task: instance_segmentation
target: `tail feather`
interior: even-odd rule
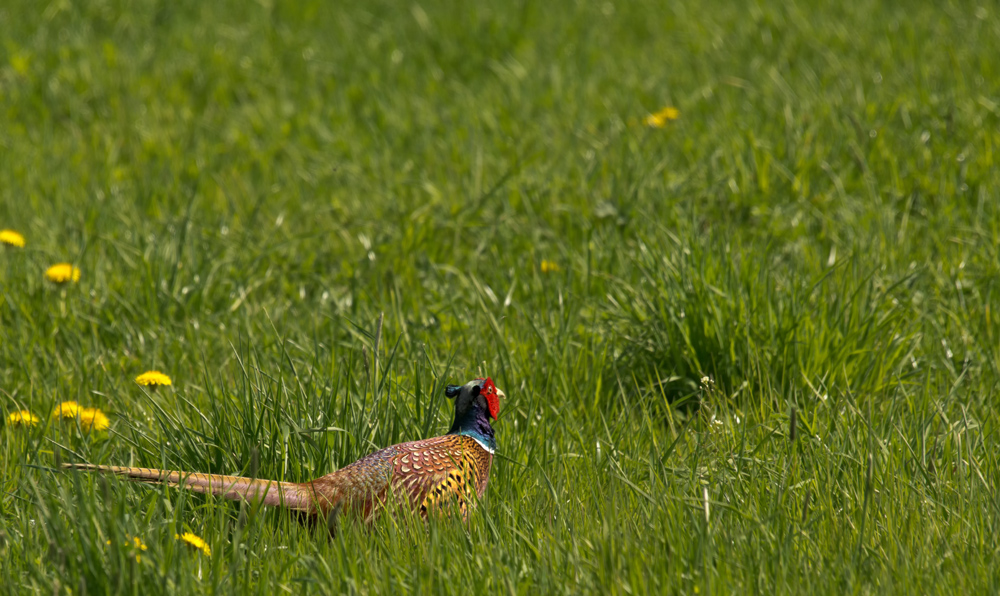
[[[315,502],[313,491],[301,484],[218,474],[193,473],[178,471],[132,467],[83,464],[64,464],[63,468],[118,475],[135,480],[159,483],[187,489],[201,494],[211,494],[232,500],[261,501],[264,505],[279,506],[298,511],[314,512]]]

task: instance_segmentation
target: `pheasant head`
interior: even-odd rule
[[[455,400],[455,418],[449,434],[467,435],[475,439],[486,449],[492,453],[496,447],[493,429],[489,419],[496,420],[499,410],[499,399],[505,396],[503,392],[497,388],[490,378],[472,380],[464,385],[450,385],[446,387],[446,396]]]

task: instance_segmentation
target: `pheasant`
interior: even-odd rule
[[[143,468],[86,464],[65,464],[65,468],[113,474],[135,480],[181,487],[198,493],[211,494],[233,500],[259,501],[264,504],[325,517],[343,510],[358,514],[366,523],[372,521],[393,497],[412,508],[424,519],[432,512],[457,503],[463,518],[468,516],[467,498],[473,493],[480,499],[486,490],[496,442],[490,419],[496,420],[499,410],[499,398],[505,397],[490,378],[473,380],[462,386],[448,385],[445,394],[455,400],[455,421],[448,433],[442,436],[394,445],[372,453],[341,469],[308,482],[294,483],[244,477]]]

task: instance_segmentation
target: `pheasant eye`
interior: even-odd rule
[[[483,381],[483,393],[485,394],[490,416],[494,421],[497,417],[499,412],[499,401],[495,385],[492,380],[492,379],[488,378]]]

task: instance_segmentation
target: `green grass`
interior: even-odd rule
[[[751,593],[994,593],[1000,590],[1000,457],[997,452],[1000,384],[1000,12],[988,2],[896,7],[894,2],[751,2],[510,3],[501,8],[459,3],[90,2],[15,2],[0,4],[0,225],[26,235],[26,248],[0,250],[0,410],[28,409],[44,417],[63,399],[102,408],[112,419],[110,431],[92,434],[47,420],[32,429],[0,427],[0,591],[54,593]],[[467,380],[487,372],[508,395],[497,425],[499,450],[486,498],[467,525],[448,519],[425,526],[389,516],[369,528],[346,522],[334,539],[284,513],[153,487],[53,471],[60,462],[79,461],[235,473],[298,481],[324,474],[380,446],[440,434],[451,421],[443,385]],[[81,282],[56,288],[41,276],[47,266],[64,260],[80,266]],[[174,377],[172,389],[144,392],[132,378],[155,367]],[[190,553],[173,538],[187,529],[209,540],[211,558]],[[661,130],[642,126],[645,115],[670,104],[681,116]],[[139,536],[148,547],[137,564],[126,536]]]

